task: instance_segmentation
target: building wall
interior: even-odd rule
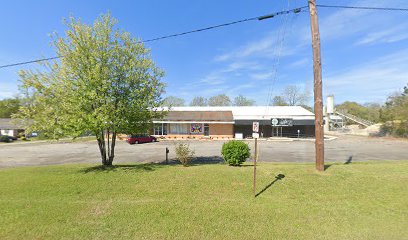
[[[3,129],[1,130],[0,131],[0,135],[16,136],[17,132],[18,131],[11,130]]]
[[[220,137],[224,137],[231,138],[234,136],[234,125],[232,124],[209,124],[209,132],[210,136]]]

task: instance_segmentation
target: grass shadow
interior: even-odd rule
[[[279,180],[283,179],[286,176],[283,174],[278,174],[273,181],[266,186],[259,192],[254,196],[257,197],[264,192]]]
[[[164,164],[160,163],[139,163],[137,164],[120,164],[109,166],[100,165],[91,167],[88,167],[80,170],[80,172],[84,173],[97,172],[113,172],[118,170],[125,171],[152,171],[156,170],[156,169],[164,166]]]
[[[345,165],[350,164],[352,163],[353,156],[349,156],[349,157],[344,164],[347,164]]]
[[[190,166],[195,166],[211,164],[225,164],[224,160],[222,157],[216,156],[198,156],[200,157],[196,157],[187,165]],[[181,165],[181,163],[176,159],[169,159],[169,160],[168,164],[166,164],[166,162],[165,161],[160,163],[160,164],[170,165]]]

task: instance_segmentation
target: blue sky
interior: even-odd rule
[[[207,97],[224,92],[232,98],[240,94],[256,100],[258,105],[263,105],[268,101],[268,96],[280,94],[285,86],[294,84],[311,91],[313,86],[312,54],[308,11],[297,14],[285,15],[262,21],[252,21],[227,27],[154,42],[146,43],[146,47],[151,48],[153,60],[167,73],[163,80],[167,85],[167,94],[185,98],[188,103],[194,95]],[[46,57],[56,56],[51,44],[50,34],[56,32],[62,35],[65,29],[62,19],[72,15],[90,23],[102,13],[109,11],[119,22],[118,26],[138,38],[147,39],[256,16],[306,5],[308,0],[240,1],[90,1],[4,1],[0,10],[1,31],[0,46],[0,65]],[[361,102],[383,102],[389,94],[399,90],[408,83],[408,12],[375,11],[320,8],[319,13],[323,69],[323,95],[334,94],[336,104],[347,100]],[[0,69],[0,99],[11,97],[18,93],[18,70],[24,68],[36,68],[36,64]],[[329,1],[317,0],[318,4],[338,4],[356,6],[395,7],[408,7],[407,0],[357,0]]]

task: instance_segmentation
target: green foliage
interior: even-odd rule
[[[336,106],[336,109],[351,114],[360,118],[368,120],[372,122],[379,122],[380,118],[380,111],[381,107],[379,104],[373,103],[366,103],[365,105],[361,105],[355,102],[351,102],[348,101]]]
[[[13,141],[7,136],[5,135],[0,135],[0,142],[5,142],[8,143]]]
[[[246,161],[246,159],[250,157],[250,150],[249,145],[241,141],[233,140],[227,142],[223,144],[221,152],[226,163],[233,166],[237,166],[242,164],[242,163]]]
[[[247,98],[242,95],[238,95],[238,96],[234,98],[234,102],[233,105],[236,106],[251,106],[255,105],[255,101],[251,99]]]
[[[288,106],[288,104],[282,96],[274,96],[273,100],[272,101],[272,105],[275,106]]]
[[[389,97],[382,110],[380,115],[381,119],[384,123],[381,130],[386,134],[398,137],[408,137],[408,88],[406,85],[403,92],[395,94]]]
[[[20,106],[20,99],[16,98],[10,98],[6,99],[0,100],[0,118],[11,118],[12,114],[13,114],[17,113]]]
[[[176,144],[175,149],[176,157],[178,161],[180,161],[181,164],[186,167],[189,163],[194,157],[195,151],[190,149],[189,145],[188,144],[178,143],[180,144]]]
[[[145,132],[151,125],[152,119],[161,117],[164,113],[153,111],[162,105],[161,95],[164,90],[164,84],[160,82],[163,73],[150,58],[150,51],[128,33],[115,28],[117,21],[108,14],[100,17],[91,25],[84,24],[72,17],[66,23],[68,29],[64,38],[56,36],[53,43],[56,49],[57,56],[65,56],[58,61],[45,64],[46,71],[21,71],[20,76],[22,83],[21,89],[31,102],[21,108],[14,118],[33,119],[27,127],[27,132],[38,131],[49,137],[57,139],[63,136],[79,136],[86,132],[92,132],[97,138],[103,164],[111,165],[114,157],[116,134],[120,133],[129,134],[135,131]]]

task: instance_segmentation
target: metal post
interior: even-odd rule
[[[321,62],[320,43],[320,39],[318,23],[318,17],[316,7],[316,0],[308,0],[310,14],[312,39],[313,55],[314,89],[314,100],[315,122],[315,146],[316,168],[319,171],[324,171],[324,141],[323,118],[323,113],[322,90],[322,77]]]
[[[257,158],[258,154],[257,143],[257,138],[255,138],[255,149],[254,164],[254,175],[253,184],[254,196],[256,196],[256,170]]]
[[[168,164],[168,155],[169,151],[168,147],[166,147],[166,164]]]

